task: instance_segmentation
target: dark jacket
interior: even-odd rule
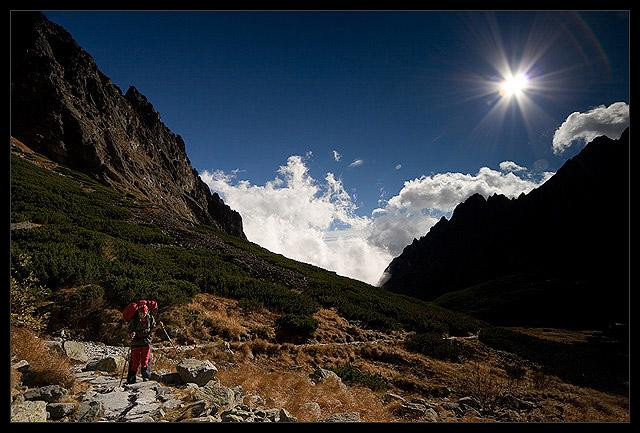
[[[153,331],[156,325],[155,319],[152,314],[148,314],[145,321],[142,321],[137,311],[129,324],[129,332],[136,332],[131,344],[132,347],[140,347],[150,345]]]

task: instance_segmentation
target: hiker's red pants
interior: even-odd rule
[[[136,373],[139,367],[141,367],[141,370],[147,370],[149,362],[151,353],[150,346],[146,346],[138,347],[131,347],[131,358],[129,368],[129,373]]]

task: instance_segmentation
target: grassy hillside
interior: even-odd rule
[[[242,300],[246,305],[263,306],[277,313],[309,316],[321,307],[335,307],[345,318],[362,321],[366,326],[382,329],[405,328],[418,331],[441,331],[456,335],[476,332],[484,325],[480,321],[433,304],[389,292],[316,267],[291,260],[246,241],[222,233],[210,226],[188,226],[149,216],[154,214],[154,206],[123,195],[80,173],[55,165],[46,168],[36,162],[43,159],[35,154],[20,153],[11,156],[11,223],[27,222],[37,224],[33,228],[13,230],[11,243],[12,273],[19,282],[30,275],[47,289],[43,302],[52,301],[63,309],[82,308],[99,305],[120,308],[134,298],[155,297],[163,307],[185,303],[201,292]],[[266,268],[269,272],[256,271],[256,263]],[[284,274],[293,276],[288,282],[281,279]]]

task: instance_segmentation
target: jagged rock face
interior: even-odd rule
[[[601,136],[592,141],[577,155],[566,162],[551,179],[536,189],[515,199],[496,194],[486,199],[477,193],[456,207],[450,220],[443,217],[426,235],[405,248],[402,254],[392,261],[386,271],[390,275],[382,287],[430,301],[443,294],[503,276],[524,273],[536,274],[538,278],[558,278],[580,287],[575,305],[590,305],[594,310],[625,316],[628,304],[628,205],[629,132],[628,128],[617,141]]]
[[[231,209],[201,180],[186,154],[184,140],[166,127],[149,101],[135,87],[130,87],[125,94],[99,70],[91,56],[81,48],[63,28],[47,20],[41,13],[12,13],[12,135],[57,162],[88,173],[122,191],[158,204],[170,212],[188,221],[212,224],[230,234],[245,238],[240,215]]]

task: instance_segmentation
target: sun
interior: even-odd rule
[[[500,96],[504,97],[509,98],[520,95],[527,89],[529,81],[528,77],[523,73],[518,73],[514,75],[509,74],[499,85],[499,92]]]

